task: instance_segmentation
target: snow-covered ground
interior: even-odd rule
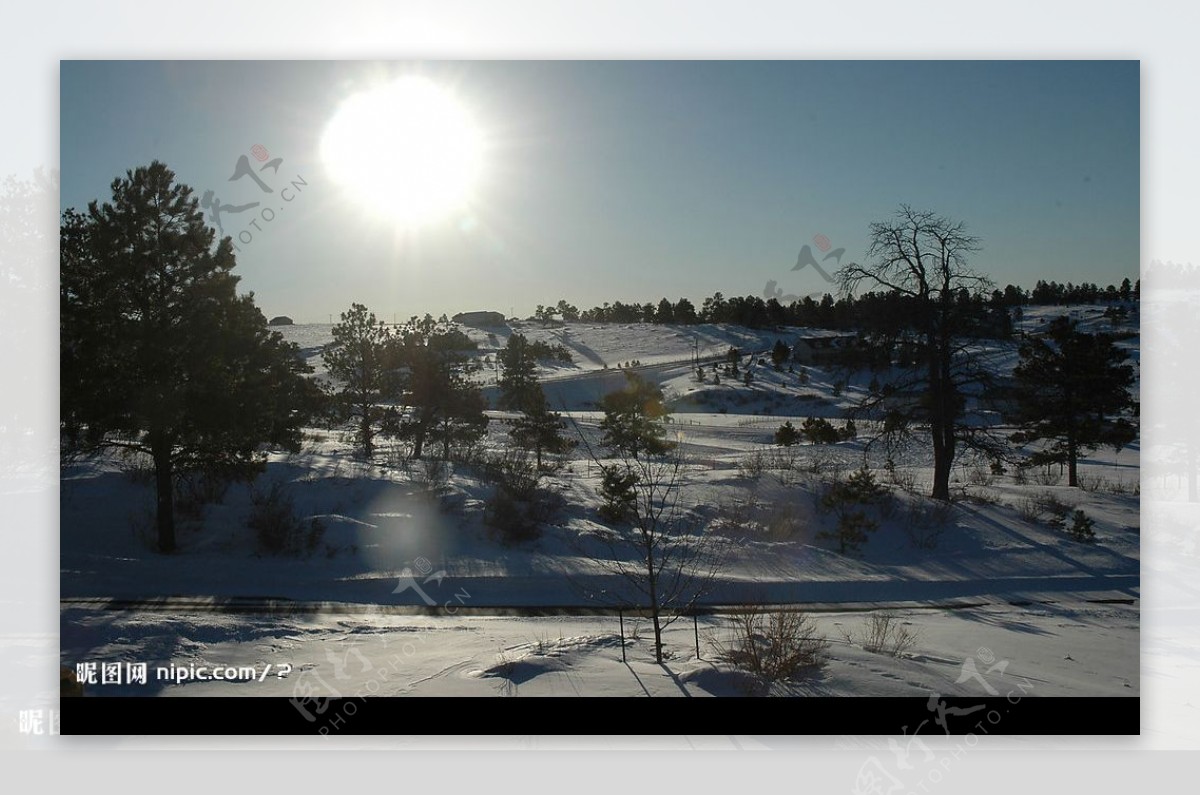
[[[155,681],[142,685],[94,685],[89,693],[182,695],[294,695],[298,689],[421,695],[722,695],[746,692],[745,675],[715,659],[715,644],[730,636],[727,616],[681,619],[668,630],[666,666],[656,666],[647,621],[626,615],[625,664],[614,605],[630,598],[599,559],[599,471],[579,449],[545,482],[560,504],[534,541],[509,545],[495,538],[482,520],[492,487],[473,468],[459,463],[443,484],[393,450],[371,466],[355,460],[338,431],[311,429],[302,453],[274,455],[257,484],[231,486],[222,501],[180,518],[179,555],[152,553],[154,491],[137,465],[113,459],[64,467],[61,488],[62,663],[121,661],[192,670],[199,666],[273,666],[261,681]],[[1067,488],[1056,472],[1034,473],[1024,482],[965,457],[954,476],[955,506],[944,509],[927,499],[930,460],[920,447],[907,451],[890,478],[869,458],[890,493],[886,509],[875,509],[880,526],[858,553],[841,554],[827,537],[833,519],[818,507],[818,496],[834,471],[849,472],[863,463],[864,439],[781,450],[770,443],[780,422],[821,415],[839,423],[870,376],[843,378],[820,367],[755,368],[752,382],[697,383],[691,356],[718,357],[731,345],[765,356],[779,333],[720,327],[574,324],[553,329],[526,323],[521,333],[568,346],[576,362],[543,370],[549,396],[593,443],[598,437],[595,401],[624,380],[616,365],[638,360],[640,373],[662,385],[674,411],[673,433],[686,458],[682,502],[699,526],[728,542],[728,554],[705,603],[715,607],[753,603],[786,604],[805,608],[829,644],[827,665],[777,693],[833,695],[979,695],[979,682],[962,676],[968,663],[1028,682],[1037,695],[1138,695],[1139,446],[1098,452],[1080,463],[1086,489]],[[270,483],[280,483],[303,521],[318,520],[325,531],[308,555],[260,556],[246,518]],[[865,651],[859,639],[873,617],[886,612],[913,635],[912,645],[897,657]],[[1075,542],[1037,517],[1038,507],[1054,502],[1082,510],[1095,521],[1096,543]],[[285,328],[318,370],[329,325]],[[505,343],[504,333],[473,330],[483,362]],[[499,447],[507,437],[502,414],[496,413],[484,446]],[[1032,328],[1060,309],[1027,309],[1021,326]],[[1012,349],[991,350],[998,370],[1016,363]],[[1100,308],[1075,308],[1085,322],[1098,325]],[[103,609],[113,600],[131,600],[128,610]]]

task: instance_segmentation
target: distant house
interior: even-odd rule
[[[293,325],[293,320],[287,316],[277,316],[272,318],[268,322],[268,326],[288,326]]]
[[[476,328],[483,328],[504,326],[506,322],[505,316],[501,312],[487,311],[462,312],[453,316],[452,320],[464,326]]]
[[[838,353],[857,345],[857,334],[852,332],[841,332],[817,329],[807,329],[796,338],[792,348],[792,360],[797,363],[811,365],[825,363],[837,357]]]

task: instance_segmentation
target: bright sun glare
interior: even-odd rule
[[[335,180],[370,208],[405,226],[418,225],[444,216],[467,201],[480,173],[482,148],[481,137],[471,117],[450,92],[422,77],[405,77],[354,95],[343,102],[325,129],[321,144],[322,158]]]

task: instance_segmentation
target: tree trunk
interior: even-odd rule
[[[361,428],[361,438],[363,451],[366,458],[371,459],[373,452],[373,437],[370,410],[368,404],[361,407],[362,411]]]
[[[951,344],[948,330],[945,325],[950,310],[944,307],[941,312],[942,324],[937,337],[936,355],[931,370],[931,387],[934,392],[934,415],[931,423],[934,451],[934,477],[932,498],[944,501],[950,501],[949,483],[956,447],[955,428],[958,398],[957,390],[952,377]],[[942,300],[947,301],[948,284]]]
[[[1078,451],[1074,445],[1070,445],[1068,453],[1068,486],[1073,487],[1078,487],[1077,466]]]
[[[655,654],[656,662],[661,665],[663,663],[662,650],[661,627],[659,611],[659,605],[657,599],[657,584],[654,566],[653,539],[643,534],[643,539],[646,544],[647,554],[647,570],[650,607],[655,639]]]
[[[171,455],[173,446],[169,440],[163,437],[153,437],[151,444],[155,471],[157,506],[156,514],[159,552],[170,553],[175,552],[176,544],[173,511],[173,464]]]
[[[934,477],[931,498],[948,502],[950,498],[949,482],[953,464],[954,450],[953,438],[946,440],[942,437],[946,434],[940,429],[934,429]]]
[[[661,665],[663,662],[663,654],[662,652],[663,646],[661,638],[661,628],[658,608],[656,604],[652,612],[652,617],[655,639],[655,648],[656,662]]]

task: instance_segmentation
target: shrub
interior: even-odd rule
[[[867,652],[885,654],[892,657],[900,657],[915,645],[919,637],[919,633],[906,627],[894,613],[888,611],[873,614],[867,624],[861,628],[856,638],[847,634],[847,641],[860,645]]]
[[[483,467],[485,478],[496,485],[495,494],[486,502],[483,520],[487,526],[493,529],[502,543],[513,544],[534,540],[540,536],[539,524],[548,518],[553,511],[547,492],[541,486],[542,473],[524,451],[511,450],[503,454],[485,457]]]
[[[954,509],[950,503],[922,497],[910,503],[902,525],[906,535],[915,548],[927,550],[936,548],[941,536],[949,522]]]
[[[868,534],[878,529],[878,523],[861,511],[854,510],[841,513],[838,517],[835,529],[831,531],[822,531],[817,534],[817,538],[837,541],[839,554],[858,553],[868,539]]]
[[[867,534],[878,529],[878,523],[866,515],[862,508],[879,503],[886,496],[886,490],[876,480],[872,472],[864,466],[845,480],[835,481],[821,499],[820,506],[837,514],[837,523],[834,530],[821,532],[816,536],[837,541],[839,554],[858,551],[867,540]]]
[[[1054,492],[1047,490],[1034,495],[1033,500],[1034,508],[1039,518],[1044,518],[1050,526],[1060,530],[1064,526],[1066,518],[1070,513],[1073,507],[1062,501]]]
[[[550,361],[570,365],[573,361],[570,351],[564,345],[536,340],[532,340],[527,343],[529,355],[533,358],[540,361]]]
[[[1048,468],[1035,473],[1035,480],[1039,485],[1048,486],[1055,486],[1059,484],[1062,478],[1061,473],[1054,473]]]
[[[755,448],[741,458],[738,463],[739,476],[755,479],[769,472],[778,472],[780,482],[788,479],[786,473],[800,470],[800,454],[789,447]]]
[[[184,474],[176,479],[174,493],[175,507],[180,516],[189,518],[202,519],[207,505],[222,503],[230,485],[229,480],[215,474],[197,473]]]
[[[1072,523],[1067,529],[1067,533],[1073,540],[1086,543],[1091,542],[1095,540],[1094,525],[1094,521],[1081,510],[1077,509],[1072,515]]]
[[[135,485],[151,486],[155,485],[155,468],[151,457],[141,452],[129,450],[120,450],[119,467],[121,472]]]
[[[415,473],[415,482],[432,494],[441,494],[447,490],[451,470],[449,463],[431,455],[428,455],[419,460],[419,465]]]
[[[537,493],[542,474],[524,451],[518,450],[509,450],[504,453],[483,457],[481,465],[485,479],[501,488],[518,500],[531,500]]]
[[[985,467],[982,462],[977,461],[966,470],[966,479],[969,484],[977,486],[990,486],[994,484],[996,475],[994,470],[990,467]]]
[[[282,483],[276,481],[266,490],[255,489],[252,494],[252,508],[246,524],[255,532],[259,553],[278,555],[312,554],[318,546],[325,531],[324,524],[315,518],[306,523],[296,516],[293,500],[285,491]]]
[[[499,540],[506,544],[515,544],[536,539],[540,534],[536,522],[531,520],[528,510],[503,488],[498,488],[485,505],[483,521],[498,534]]]
[[[732,614],[732,633],[725,641],[714,641],[717,658],[753,675],[761,686],[768,687],[772,684],[785,682],[821,668],[826,663],[828,643],[808,616],[802,612],[778,610],[768,613],[759,605]]]
[[[783,446],[791,446],[797,444],[800,440],[802,434],[788,421],[779,427],[775,434],[774,439],[775,444]]]
[[[802,425],[802,431],[805,437],[813,444],[832,444],[840,441],[840,435],[835,427],[828,421],[823,418],[808,417]]]
[[[636,495],[635,488],[638,482],[638,475],[631,470],[620,466],[613,465],[603,467],[601,489],[601,494],[605,501],[599,511],[602,518],[614,523],[627,521],[633,514]]]

